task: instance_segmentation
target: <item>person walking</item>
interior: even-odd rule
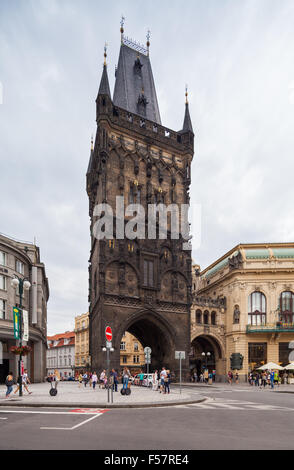
[[[11,394],[13,390],[13,386],[14,382],[13,373],[11,372],[10,371],[7,377],[6,376],[5,384],[7,388],[6,393],[6,398],[10,398],[10,394]]]
[[[143,384],[144,374],[142,370],[141,371],[139,375],[139,386],[143,386]]]
[[[164,394],[168,393],[169,395],[170,391],[170,385],[171,375],[169,370],[166,370],[167,374],[164,380]]]
[[[206,384],[208,384],[209,374],[209,373],[208,369],[205,369],[204,374],[204,380]]]
[[[128,383],[131,376],[130,372],[129,371],[126,367],[124,367],[122,376],[123,380],[123,389],[127,389],[128,387]]]
[[[194,373],[194,383],[197,383],[198,379],[196,370]]]
[[[100,375],[99,379],[100,383],[99,384],[99,388],[104,388],[104,382],[106,374],[106,370],[103,370]]]
[[[153,375],[152,380],[152,389],[153,391],[157,391],[158,389],[158,371],[156,370]]]
[[[233,375],[231,371],[229,371],[227,377],[228,377],[228,381],[231,386],[232,384]]]
[[[81,372],[78,377],[79,387],[80,389],[82,387],[83,379],[83,375],[82,377]]]
[[[274,389],[274,371],[270,371],[270,383],[271,389]]]
[[[31,390],[30,392],[27,385],[31,383],[28,376],[27,369],[26,370],[25,368],[24,373],[22,376],[22,384],[24,388],[27,392],[28,394],[32,394]],[[20,386],[18,383],[16,390],[15,388],[14,394],[16,394],[19,390]]]
[[[85,388],[88,382],[88,374],[86,373],[84,373],[83,378],[84,386]]]
[[[162,369],[160,373],[160,392],[161,394],[164,390],[165,378],[167,377],[167,373],[165,367],[162,367]]]
[[[236,372],[235,377],[235,383],[238,384],[239,382],[239,376],[238,372]]]
[[[94,390],[95,390],[96,385],[98,381],[98,378],[96,373],[95,371],[92,375],[91,379],[92,378],[93,391]]]
[[[113,378],[112,383],[112,390],[116,392],[118,391],[118,375],[117,371],[113,368],[111,372],[112,380]]]

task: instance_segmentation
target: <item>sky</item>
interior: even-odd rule
[[[151,31],[150,55],[163,125],[174,130],[182,129],[184,115],[185,87],[188,83],[190,112],[195,134],[195,153],[192,166],[191,202],[202,207],[201,228],[194,239],[193,258],[203,269],[239,243],[294,241],[293,190],[294,150],[294,0],[164,0],[158,1],[124,0],[0,0],[0,137],[0,173],[1,179],[0,232],[18,239],[32,242],[35,238],[45,265],[50,287],[50,298],[48,304],[48,335],[74,329],[74,317],[88,310],[88,264],[90,244],[88,206],[85,176],[89,159],[91,134],[96,132],[95,103],[102,71],[104,43],[108,44],[108,71],[111,90],[114,86],[114,72],[119,53],[121,14],[125,16],[125,35],[145,45],[147,29]],[[201,232],[201,244],[195,244]]]

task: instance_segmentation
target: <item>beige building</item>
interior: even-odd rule
[[[14,288],[11,284],[12,279],[17,278],[30,281],[31,286],[29,290],[23,292],[22,301],[22,309],[28,312],[29,329],[28,334],[28,341],[23,341],[23,345],[31,346],[31,353],[27,356],[23,357],[24,367],[28,369],[29,378],[33,382],[42,382],[46,375],[47,324],[47,303],[49,296],[49,287],[44,265],[40,258],[40,250],[35,244],[19,241],[7,236],[0,234],[0,383],[4,382],[9,370],[17,377],[19,356],[11,354],[11,347],[17,345],[19,341],[14,338],[13,307],[20,307],[20,301],[19,288]]]
[[[75,317],[75,373],[80,372],[87,369],[91,366],[91,360],[89,350],[89,313],[85,313]]]
[[[125,332],[122,338],[120,346],[120,363],[121,367],[128,367],[132,372],[140,371],[141,369],[145,370],[145,360],[144,351],[143,347],[136,337],[129,333],[130,332]]]
[[[241,244],[237,246],[202,272],[196,266],[193,271],[193,306],[191,312],[191,336],[192,346],[190,356],[190,367],[198,373],[207,365],[208,369],[216,371],[216,379],[222,381],[231,367],[230,359],[232,354],[240,353],[243,357],[242,369],[238,371],[240,378],[245,380],[248,373],[263,364],[270,361],[281,364],[287,364],[292,359],[291,352],[294,339],[294,243],[279,243],[275,244]]]

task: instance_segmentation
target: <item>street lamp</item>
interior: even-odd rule
[[[19,295],[20,299],[19,306],[19,316],[20,314],[19,323],[19,347],[22,348],[22,302],[23,292],[29,290],[31,286],[31,284],[27,279],[23,279],[17,276],[15,276],[11,281],[11,286],[15,289],[19,288]],[[22,353],[20,353],[19,357],[18,368],[19,390],[19,396],[22,396],[22,380],[21,369]]]
[[[207,370],[207,365],[208,359],[211,355],[211,354],[210,352],[204,353],[206,352],[202,352],[202,356],[205,357],[205,366]]]

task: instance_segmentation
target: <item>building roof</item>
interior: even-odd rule
[[[201,277],[207,278],[211,276],[221,269],[228,265],[229,259],[237,255],[241,251],[244,260],[251,260],[282,259],[294,259],[294,243],[269,243],[259,244],[240,244],[238,245],[228,252],[222,257],[217,260],[203,271],[201,273]]]
[[[74,345],[75,343],[75,332],[71,331],[73,332],[67,332],[59,334],[57,334],[53,336],[49,336],[47,337],[47,341],[52,341],[52,344],[49,345],[49,348],[54,348],[58,347]],[[69,338],[69,342],[66,344],[64,344],[64,340]],[[58,344],[55,346],[53,346],[53,342],[58,340]]]
[[[109,83],[107,71],[107,65],[104,64],[103,69],[101,80],[99,88],[98,95],[106,95],[110,97],[111,99],[111,95]]]
[[[124,42],[121,45],[118,66],[116,72],[116,79],[113,98],[113,104],[132,113],[140,115],[145,118],[161,125],[161,121],[153,75],[149,56],[142,51],[139,51],[132,47],[129,41],[127,46]]]
[[[189,109],[189,105],[190,104],[186,103],[185,108],[185,114],[184,118],[183,131],[185,132],[189,131],[193,133],[193,128],[191,119]]]

